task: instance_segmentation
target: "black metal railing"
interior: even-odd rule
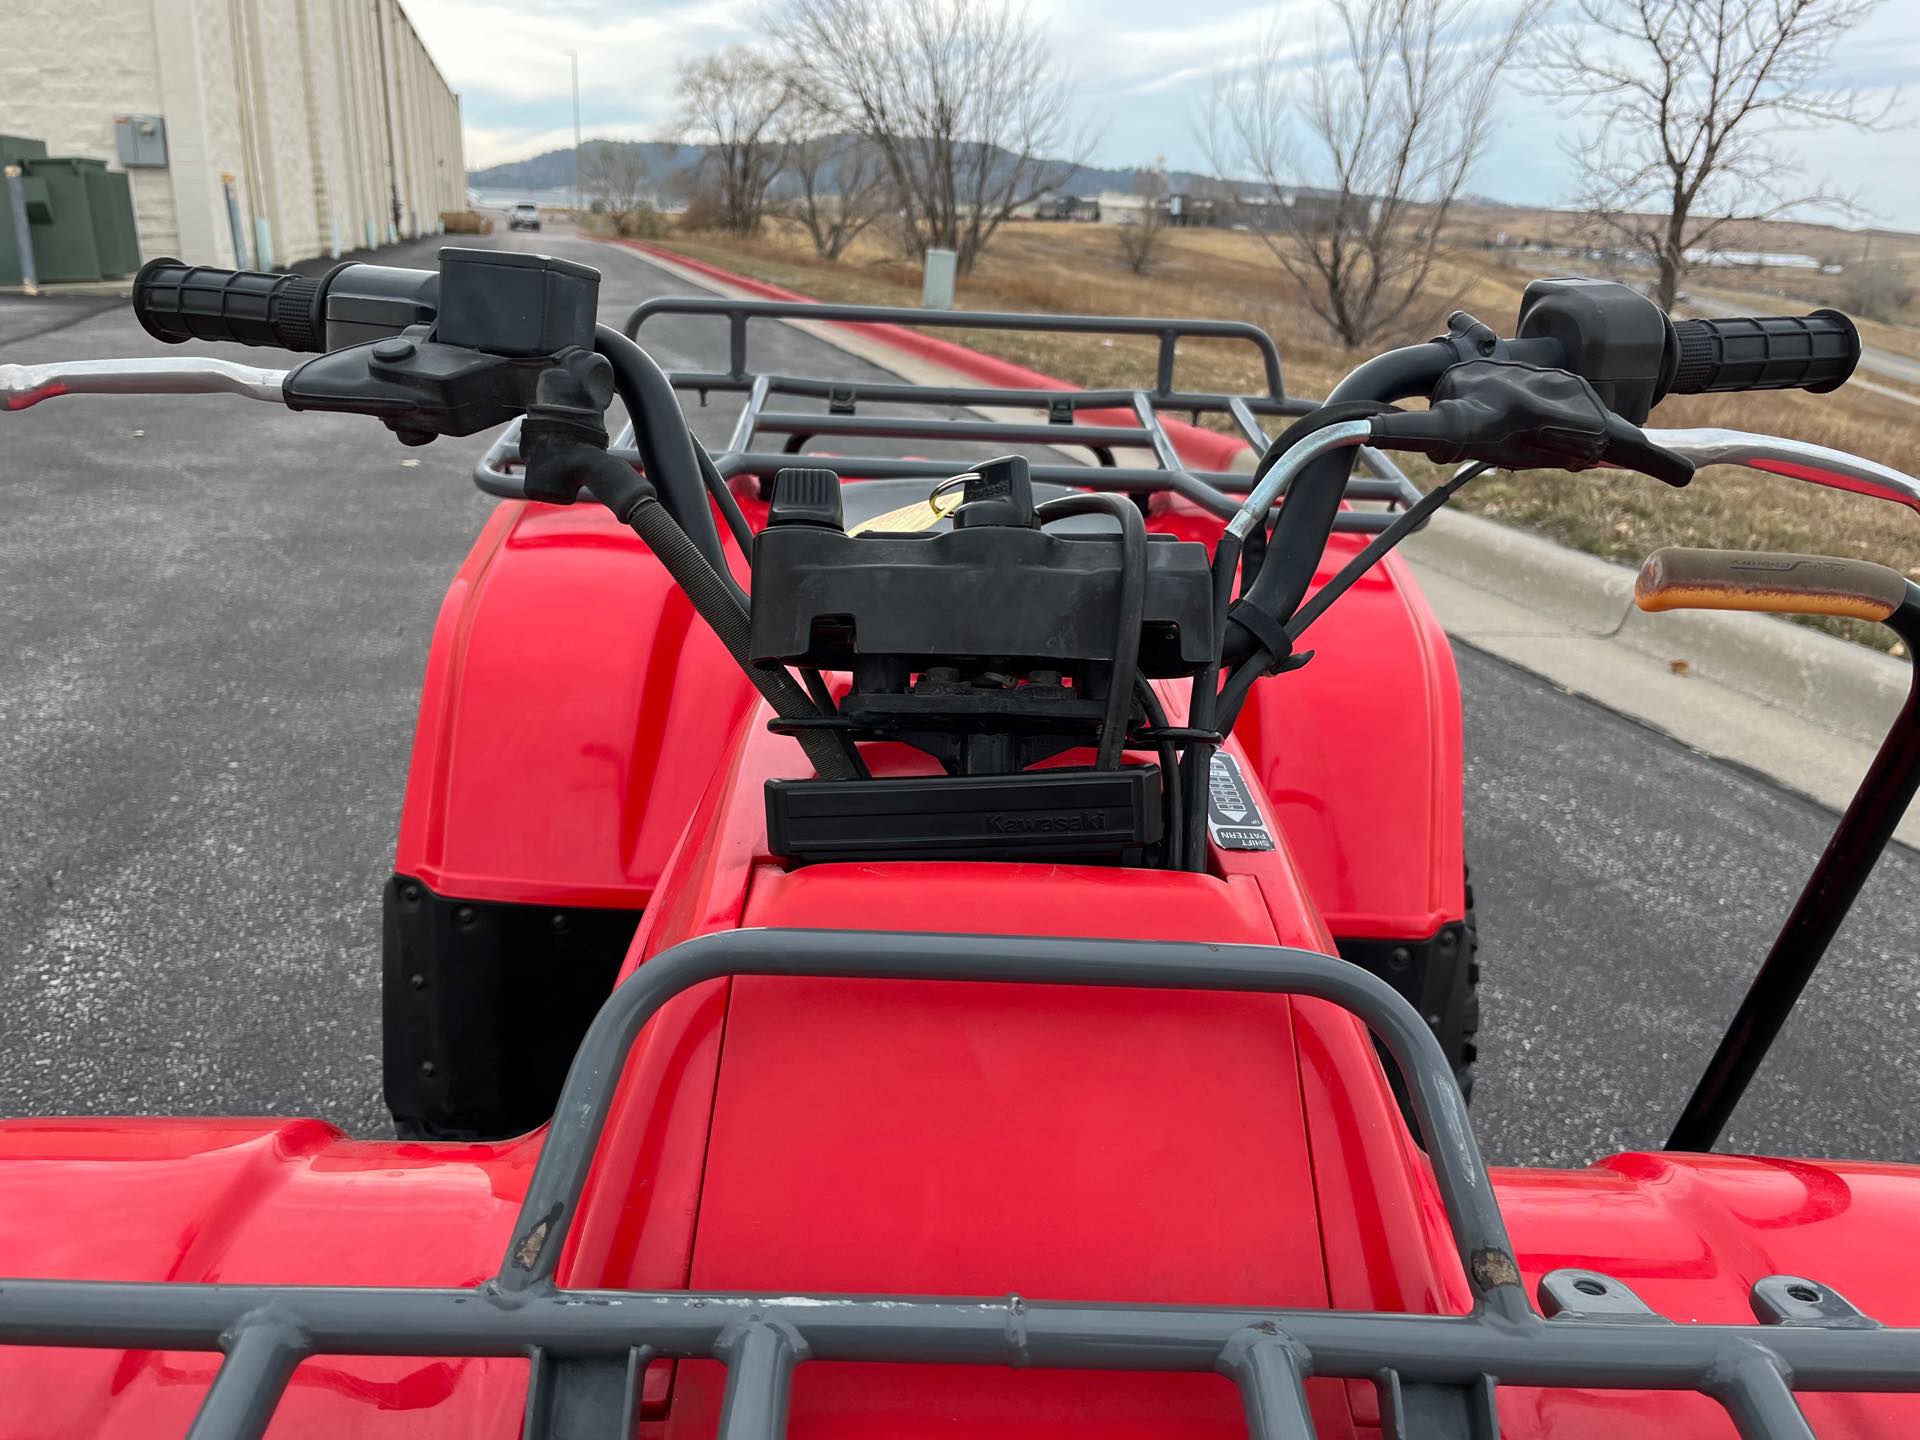
[[[1317,403],[1285,394],[1278,346],[1267,332],[1247,322],[1216,320],[1025,314],[698,297],[662,297],[636,307],[623,328],[634,339],[648,320],[667,315],[724,320],[729,359],[725,370],[674,370],[667,376],[675,389],[705,404],[710,394],[740,394],[743,407],[726,444],[711,455],[721,477],[770,477],[818,440],[966,442],[992,448],[1016,445],[1088,449],[1096,464],[1044,459],[1032,467],[1033,479],[1059,484],[1136,494],[1171,491],[1223,517],[1232,516],[1251,487],[1251,471],[1192,469],[1185,464],[1163,420],[1168,413],[1226,416],[1257,454],[1271,442],[1261,419],[1289,419],[1312,412]],[[751,371],[748,329],[753,324],[795,321],[1153,338],[1157,341],[1154,384],[1146,389],[1064,390],[827,379]],[[1224,341],[1252,347],[1266,383],[1265,394],[1185,391],[1176,384],[1181,340]],[[1350,500],[1386,504],[1390,510],[1342,510],[1335,528],[1373,533],[1421,495],[1384,453],[1363,447],[1346,494]],[[475,482],[486,492],[521,497],[518,420],[504,429],[474,469]],[[944,478],[955,469],[954,462],[861,454],[845,466],[866,479]],[[1082,423],[1082,411],[1128,411],[1134,425]],[[614,440],[613,453],[638,464],[630,425]],[[770,409],[776,399],[825,401],[825,410]],[[1144,451],[1143,463],[1118,464],[1115,451]],[[1032,417],[1004,418],[981,411],[1033,411]],[[874,413],[905,405],[922,413]]]
[[[631,312],[622,330],[634,339],[648,319],[667,314],[718,316],[728,321],[729,369],[696,377],[717,390],[752,378],[747,362],[749,325],[756,320],[804,320],[836,323],[1127,337],[1154,337],[1158,342],[1154,395],[1175,409],[1203,405],[1211,397],[1187,394],[1176,388],[1177,346],[1182,339],[1223,340],[1251,345],[1257,353],[1270,400],[1278,401],[1285,395],[1278,347],[1268,332],[1248,322],[1196,318],[1114,317],[1040,313],[948,310],[806,301],[744,300],[725,297],[667,296],[645,301]]]
[[[1495,1195],[1442,1049],[1422,1019],[1385,981],[1327,955],[1274,947],[864,932],[746,930],[699,937],[654,956],[612,994],[583,1039],[497,1274],[476,1288],[418,1289],[0,1280],[0,1344],[225,1352],[190,1433],[198,1440],[241,1440],[264,1433],[296,1365],[310,1355],[531,1356],[525,1434],[532,1440],[556,1435],[631,1436],[644,1368],[654,1358],[717,1358],[727,1366],[721,1440],[774,1440],[785,1433],[791,1374],[802,1362],[937,1363],[1226,1374],[1239,1388],[1253,1440],[1310,1440],[1315,1433],[1304,1390],[1308,1377],[1364,1379],[1379,1385],[1385,1434],[1464,1440],[1495,1434],[1495,1386],[1694,1390],[1720,1402],[1746,1440],[1800,1440],[1812,1436],[1795,1391],[1920,1391],[1920,1330],[1880,1327],[1816,1279],[1769,1275],[1752,1287],[1757,1325],[1676,1324],[1654,1313],[1618,1280],[1591,1271],[1557,1270],[1541,1281],[1541,1316],[1528,1302]],[[1364,1020],[1409,1080],[1410,1095],[1474,1305],[1468,1315],[1440,1315],[931,1297],[561,1290],[554,1278],[629,1051],[649,1018],[689,987],[730,974],[1030,983],[1299,994],[1340,1004]]]

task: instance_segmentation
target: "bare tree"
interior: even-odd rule
[[[1902,311],[1916,299],[1916,289],[1902,264],[1891,257],[1863,259],[1846,266],[1841,283],[1841,303],[1852,313],[1870,319],[1885,322],[1898,320]]]
[[[1169,219],[1167,211],[1169,185],[1163,158],[1137,172],[1133,191],[1143,200],[1137,218],[1124,219],[1116,231],[1122,260],[1134,274],[1144,274],[1151,266],[1161,247]]]
[[[779,0],[769,23],[793,71],[810,77],[817,101],[841,128],[860,134],[874,146],[893,183],[907,242],[918,251],[935,246],[955,249],[960,269],[968,270],[1012,211],[1068,175],[1087,151],[1086,136],[1072,133],[1067,117],[1070,85],[1054,61],[1045,32],[1009,0]]]
[[[1338,33],[1330,44],[1316,37],[1317,53],[1304,54],[1278,22],[1266,33],[1248,67],[1215,85],[1205,126],[1214,164],[1222,176],[1250,172],[1264,189],[1240,210],[1303,291],[1308,305],[1350,347],[1367,343],[1424,294],[1451,210],[1488,141],[1498,76],[1541,11],[1542,0],[1523,0],[1502,24],[1492,21],[1481,0],[1331,0]]]
[[[739,236],[758,231],[766,208],[769,187],[786,160],[778,123],[793,99],[792,87],[780,68],[747,47],[735,46],[680,68],[677,89],[680,102],[679,131],[683,138],[708,146],[694,178],[710,195],[723,229]]]
[[[808,127],[800,127],[787,139],[785,177],[792,181],[792,214],[804,225],[820,257],[837,262],[852,242],[886,213],[892,202],[893,191],[886,163],[876,147],[862,135],[841,133],[808,133]]]
[[[1627,246],[1652,258],[1658,273],[1656,299],[1670,309],[1679,295],[1692,253],[1709,248],[1721,230],[1737,222],[1769,219],[1814,203],[1846,205],[1840,197],[1796,186],[1797,169],[1779,144],[1783,132],[1816,124],[1873,128],[1887,115],[1854,92],[1823,85],[1833,48],[1845,33],[1877,7],[1879,0],[1573,0],[1575,21],[1551,31],[1535,63],[1542,92],[1574,98],[1595,122],[1569,149],[1583,177],[1582,206]]]
[[[601,209],[618,236],[631,236],[655,233],[659,226],[648,188],[648,166],[641,145],[622,142],[594,141],[582,146],[578,161],[578,182],[583,193]]]

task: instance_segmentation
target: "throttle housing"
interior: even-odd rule
[[[1863,349],[1857,329],[1845,315],[1830,309],[1799,316],[1674,321],[1651,300],[1620,282],[1554,277],[1532,281],[1524,291],[1511,354],[1570,371],[1586,379],[1609,410],[1631,424],[1644,424],[1652,408],[1668,395],[1799,388],[1822,394],[1836,389],[1851,376]]]
[[[440,273],[383,271],[373,277],[356,277],[354,272],[378,267],[347,266],[332,273],[320,295],[327,307],[329,334],[335,327],[334,305],[343,307],[339,323],[371,328],[377,337],[324,354],[290,371],[283,386],[290,409],[338,411],[376,416],[409,443],[422,443],[440,434],[466,435],[509,421],[536,403],[539,376],[564,352],[593,351],[599,275],[587,266],[537,255],[447,247],[440,252]],[[396,333],[378,333],[384,319],[398,319],[431,292],[437,299],[437,314]],[[408,290],[391,282],[394,274],[415,274],[435,282]]]

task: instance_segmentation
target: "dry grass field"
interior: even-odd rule
[[[1786,221],[1767,221],[1727,227],[1718,238],[1724,249],[1795,253],[1847,266],[1868,260],[1895,262],[1912,281],[1920,280],[1920,235],[1895,231],[1851,231],[1828,225]],[[1824,306],[1849,310],[1849,277],[1790,267],[1717,267],[1697,270],[1687,281],[1690,292],[1762,313],[1791,313]],[[1477,205],[1463,210],[1447,233],[1462,249],[1481,249],[1498,235],[1566,245],[1607,244],[1608,236],[1593,224],[1566,212]],[[1920,359],[1920,283],[1912,295],[1882,321],[1856,318],[1868,345]]]
[[[1920,518],[1883,503],[1746,472],[1711,470],[1677,493],[1643,477],[1616,473],[1487,475],[1466,489],[1456,504],[1602,555],[1632,563],[1664,543],[1840,554],[1871,559],[1920,578]],[[1172,230],[1150,274],[1136,277],[1122,263],[1113,226],[1026,223],[1006,225],[972,275],[960,277],[957,304],[971,308],[1132,315],[1187,315],[1252,320],[1278,339],[1290,393],[1321,395],[1361,357],[1334,344],[1257,236],[1229,230]],[[1764,430],[1850,450],[1905,469],[1920,469],[1920,404],[1851,387],[1824,398],[1796,392],[1679,398],[1659,408],[1656,424]],[[824,299],[872,303],[918,303],[919,269],[865,238],[838,264],[817,260],[801,233],[776,226],[752,241],[676,232],[666,242],[678,251]],[[1534,274],[1505,252],[1460,245],[1444,259],[1427,299],[1397,318],[1378,348],[1430,337],[1453,309],[1467,309],[1500,329],[1511,325],[1522,289]],[[1144,385],[1152,380],[1152,342],[959,331],[956,339],[1082,385]],[[1180,348],[1181,384],[1199,388],[1255,388],[1260,376],[1244,348],[1192,342]],[[1877,627],[1835,627],[1871,643],[1885,643]]]

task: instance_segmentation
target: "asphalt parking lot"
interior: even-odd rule
[[[359,1134],[384,1130],[378,1071],[379,889],[388,872],[421,669],[439,596],[491,504],[466,479],[486,437],[406,451],[366,419],[299,415],[229,397],[68,399],[0,419],[0,615],[0,944],[0,1113],[317,1113]],[[1621,1147],[1655,1145],[1833,823],[1819,807],[1490,658],[1459,653],[1467,709],[1469,850],[1478,891],[1487,986],[1476,1124],[1492,1160],[1576,1164]],[[1732,1148],[1920,1160],[1920,980],[1916,980],[1918,856],[1898,849],[1876,875],[1728,1138]],[[0,361],[162,352],[117,303],[0,301]],[[640,298],[680,287],[636,255],[561,235],[512,239],[603,266],[603,317],[616,324]],[[644,336],[667,366],[713,363],[719,332],[676,321]],[[783,368],[866,366],[790,331],[772,343]],[[694,418],[709,442],[724,434],[731,411],[719,402]]]

